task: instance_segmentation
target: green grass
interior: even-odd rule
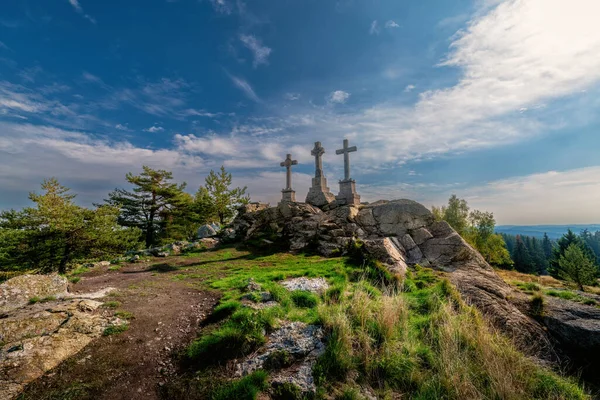
[[[546,295],[563,299],[573,301],[587,305],[591,305],[594,306],[599,304],[594,300],[580,295],[568,290],[548,290],[544,292]]]
[[[243,378],[224,385],[213,391],[213,392],[210,398],[213,400],[255,400],[260,392],[265,390],[268,388],[267,379],[268,375],[263,371],[257,371]]]
[[[123,267],[120,265],[112,265],[107,269],[110,271],[118,271]]]
[[[39,296],[35,296],[31,298],[30,298],[28,302],[30,304],[35,304],[39,302],[42,303],[53,301],[55,301],[57,298],[54,296],[47,296],[43,298],[37,297]]]
[[[541,291],[541,287],[537,284],[532,282],[528,282],[514,281],[513,284],[520,289],[525,292],[529,294],[532,294],[533,292],[537,292]]]
[[[119,325],[111,325],[105,328],[103,332],[103,336],[109,336],[119,334],[124,332],[128,330],[129,326],[128,324],[121,324]]]
[[[114,313],[114,316],[123,319],[128,320],[133,319],[135,318],[133,313],[127,311],[119,310]]]
[[[121,303],[122,302],[116,301],[108,301],[103,303],[103,306],[109,308],[116,308],[120,307]]]
[[[322,398],[361,399],[357,392],[350,389],[357,384],[371,388],[379,398],[450,399],[476,398],[585,399],[587,395],[576,382],[535,364],[515,349],[509,340],[489,328],[478,311],[464,303],[455,288],[439,272],[417,266],[402,280],[386,271],[380,263],[368,263],[364,269],[345,258],[324,259],[320,256],[283,254],[263,255],[229,248],[199,253],[199,262],[178,272],[187,276],[189,282],[204,271],[208,286],[223,293],[221,302],[209,317],[199,336],[185,352],[185,358],[197,371],[179,393],[195,392],[188,398],[254,398],[264,385],[250,385],[245,379],[224,384],[220,383],[229,360],[238,359],[258,349],[266,341],[266,336],[283,321],[300,321],[323,325],[327,333],[326,348],[312,371]],[[299,276],[326,277],[331,287],[323,296],[302,292],[290,292],[278,283],[282,280]],[[253,311],[240,303],[251,277],[279,303],[276,307]],[[276,354],[269,358],[266,367],[274,371],[292,362],[286,354]],[[276,398],[294,398],[297,394],[294,389],[272,387],[269,393]],[[531,284],[522,289],[537,293],[542,292]]]
[[[81,279],[81,277],[77,276],[72,276],[74,277],[69,277],[69,281],[74,284],[78,283]]]

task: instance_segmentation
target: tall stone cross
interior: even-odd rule
[[[285,190],[292,190],[291,180],[291,169],[292,165],[297,165],[299,161],[295,160],[292,160],[291,154],[287,154],[286,160],[285,161],[280,163],[281,168],[282,167],[286,167],[286,186]]]
[[[311,153],[315,158],[315,176],[312,180],[312,185],[306,197],[306,203],[319,207],[327,205],[335,200],[335,196],[330,192],[327,186],[327,181],[323,172],[322,157],[325,151],[320,142],[315,142],[315,146]]]
[[[343,142],[343,148],[341,149],[336,150],[336,155],[344,154],[344,181],[349,181],[350,179],[350,163],[349,154],[350,152],[354,152],[358,151],[356,146],[349,147],[348,144],[349,144],[348,139],[344,139]]]
[[[315,169],[316,167],[315,176],[317,178],[323,176],[322,156],[325,152],[324,148],[322,147],[321,142],[315,142],[315,146],[313,150],[311,150],[311,156],[312,154],[315,158]]]

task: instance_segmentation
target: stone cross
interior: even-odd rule
[[[349,154],[350,152],[354,152],[358,151],[356,146],[348,147],[348,139],[344,139],[343,142],[343,148],[335,151],[337,155],[344,154],[344,181],[349,181],[350,179],[350,163]]]
[[[284,190],[292,190],[291,183],[291,169],[292,165],[296,165],[298,164],[298,160],[292,160],[291,154],[287,154],[286,160],[285,161],[280,163],[281,168],[282,167],[286,167],[287,171],[286,172],[286,189]]]
[[[315,165],[316,169],[315,176],[317,178],[321,177],[323,175],[322,156],[325,152],[324,148],[322,147],[321,142],[315,142],[315,146],[313,150],[311,150],[311,156],[312,154],[315,158]]]

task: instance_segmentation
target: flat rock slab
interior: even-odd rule
[[[80,300],[70,299],[33,304],[16,310],[0,320],[0,340],[3,344],[0,350],[0,398],[9,399],[18,395],[24,386],[58,365],[64,360],[82,349],[95,338],[100,336],[105,328],[111,324],[127,323],[119,319],[102,316],[94,311],[103,303],[87,299]]]
[[[0,285],[0,314],[4,314],[11,311],[24,306],[28,303],[30,299],[36,297],[41,299],[52,296],[57,297],[67,293],[68,282],[67,279],[56,274],[50,275],[22,275],[12,278]]]
[[[329,288],[329,284],[327,282],[324,278],[310,278],[300,277],[298,278],[294,278],[282,281],[280,284],[290,291],[298,290],[307,291],[314,293],[321,294],[325,292]]]

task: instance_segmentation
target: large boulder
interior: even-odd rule
[[[217,235],[217,232],[213,226],[209,224],[207,224],[198,228],[197,235],[195,236],[199,239],[202,239],[215,236]]]
[[[7,281],[0,285],[0,315],[4,314],[12,310],[22,307],[28,303],[30,299],[35,298],[43,299],[49,297],[56,297],[67,293],[68,282],[67,279],[56,274],[48,275],[30,275],[28,274],[15,277]]]

